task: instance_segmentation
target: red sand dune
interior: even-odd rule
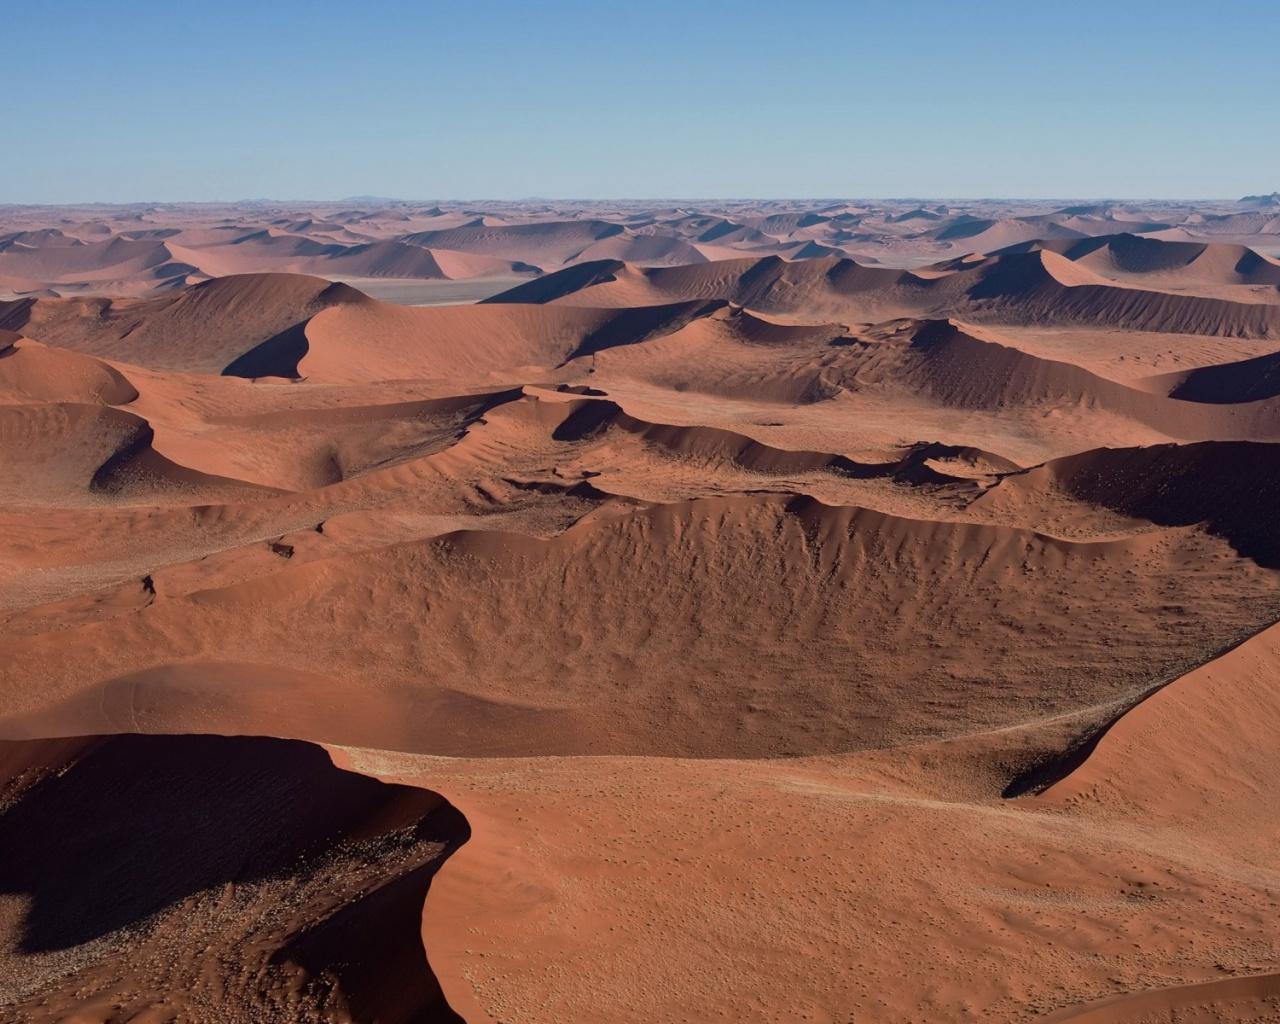
[[[452,807],[428,790],[383,784],[335,769],[321,749],[291,741],[239,738],[118,736],[70,744],[51,741],[1,745],[6,812],[0,820],[0,885],[7,896],[5,920],[16,940],[1,953],[10,1019],[34,1022],[167,1016],[180,1019],[282,1019],[411,1021],[452,1019],[422,952],[419,912],[438,864],[467,837],[467,825]]]
[[[1280,291],[1264,302],[1251,295],[1170,292],[1109,279],[1051,250],[1005,252],[978,260],[964,260],[913,271],[866,266],[846,258],[829,257],[789,263],[774,255],[754,260],[727,260],[687,267],[637,268],[617,260],[583,264],[515,287],[489,302],[554,302],[590,306],[621,306],[695,299],[719,298],[768,313],[817,315],[857,321],[885,320],[897,316],[935,317],[948,315],[1007,325],[1090,324],[1132,330],[1247,338],[1280,336]]]
[[[411,203],[182,205],[73,208],[10,207],[0,212],[0,294],[140,295],[179,288],[208,278],[244,273],[282,272],[368,279],[392,278],[423,283],[510,278],[551,272],[589,260],[616,259],[651,267],[770,255],[796,260],[847,256],[890,267],[912,267],[1013,246],[1072,251],[1106,275],[1157,271],[1165,288],[1199,287],[1203,278],[1275,293],[1274,261],[1266,258],[1280,250],[1280,215],[1250,204],[1100,203],[1061,208],[1048,203],[981,201],[922,207],[908,202],[849,205],[738,201],[683,209],[640,203],[415,204]]]
[[[635,203],[249,205],[4,211],[0,227],[0,950],[0,1019],[68,1024],[259,1021],[996,1021],[1272,1020],[1280,997],[1276,897],[1280,442],[1280,301],[1275,218],[1256,204],[740,203],[680,207]]]
[[[364,296],[349,287],[314,278],[280,274],[258,274],[222,278],[199,284],[172,296],[148,300],[70,299],[41,299],[0,304],[0,325],[45,342],[90,354],[158,368],[216,373],[265,340],[285,336],[320,310],[334,304],[367,301]]]

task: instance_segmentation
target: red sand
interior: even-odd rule
[[[1277,893],[1280,498],[1280,265],[1241,246],[1276,232],[1250,213],[1234,226],[1154,204],[1089,213],[1008,207],[831,209],[745,203],[690,212],[606,207],[102,212],[27,212],[0,237],[0,286],[19,293],[0,307],[0,1018],[33,1022],[304,1021],[1028,1021],[1270,1020],[1280,1004]],[[529,280],[478,305],[414,308],[382,302],[330,277],[455,278],[517,273]]]

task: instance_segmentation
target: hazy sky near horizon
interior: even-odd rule
[[[9,146],[0,167],[0,203],[336,198],[364,194],[410,198],[805,197],[1230,197],[1280,189],[1280,60],[1280,1],[1129,0],[1057,2],[656,0],[627,4],[567,0],[462,2],[233,0],[198,6],[112,0],[0,3],[9,44],[0,106]]]

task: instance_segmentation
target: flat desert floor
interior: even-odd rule
[[[472,1024],[711,1022],[1280,1021],[1280,515],[1280,260],[1280,206],[803,203],[601,204],[0,208],[0,1019],[45,1024],[466,1021]]]

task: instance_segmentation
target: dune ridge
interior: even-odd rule
[[[278,272],[418,283],[417,295],[429,296],[451,282],[528,278],[597,260],[619,260],[655,268],[770,255],[788,260],[850,257],[864,264],[910,268],[1002,249],[1049,248],[1123,277],[1133,270],[1166,274],[1169,286],[1184,277],[1198,289],[1210,278],[1219,286],[1274,288],[1280,217],[1255,204],[1093,203],[1062,206],[1042,202],[984,201],[922,205],[910,202],[735,202],[689,206],[635,203],[415,203],[362,199],[349,204],[154,205],[76,208],[9,207],[0,212],[0,288],[15,294],[144,295],[171,291],[207,279],[242,273]]]
[[[789,263],[773,255],[755,260],[727,260],[693,267],[637,268],[613,260],[574,267],[516,287],[486,302],[552,302],[594,306],[629,305],[698,298],[719,298],[767,313],[811,312],[869,322],[899,316],[934,318],[952,316],[1004,324],[1097,324],[1128,330],[1250,338],[1280,335],[1280,303],[1163,291],[1108,279],[1049,249],[1007,251],[977,260],[962,260],[911,271],[862,265],[846,257],[828,257]]]

